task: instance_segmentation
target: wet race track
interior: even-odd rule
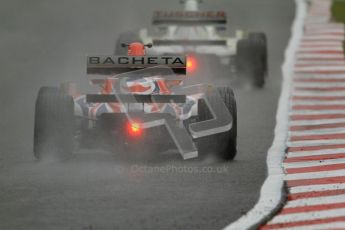
[[[0,229],[67,229],[145,229],[221,229],[238,218],[252,207],[259,197],[259,191],[266,174],[266,153],[272,141],[275,116],[281,81],[281,67],[294,13],[293,1],[263,0],[206,1],[201,7],[207,9],[223,9],[227,12],[232,29],[245,29],[251,31],[265,31],[268,37],[269,51],[269,75],[265,88],[261,90],[250,88],[235,84],[234,88],[238,106],[238,155],[233,162],[218,162],[211,156],[202,159],[185,161],[176,153],[166,152],[152,163],[129,162],[121,160],[116,153],[93,150],[77,152],[69,161],[62,163],[35,162],[32,151],[34,108],[35,98],[40,86],[49,85],[55,86],[64,81],[75,81],[82,87],[86,85],[85,74],[86,54],[112,54],[118,33],[144,27],[150,22],[152,11],[156,9],[179,9],[178,1],[147,0],[139,2],[134,0],[96,1],[37,1],[10,0],[0,3],[0,26],[1,47],[0,64],[0,101],[1,105],[0,124]],[[220,83],[231,85],[233,81],[223,79]]]

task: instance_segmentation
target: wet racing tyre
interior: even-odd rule
[[[42,87],[39,91],[36,101],[35,113],[34,136],[34,156],[38,159],[48,158],[54,160],[65,160],[72,154],[74,146],[75,123],[74,116],[74,103],[72,97],[61,92],[58,88],[50,87]]]
[[[265,83],[265,77],[267,74],[268,69],[267,58],[267,40],[265,34],[261,33],[251,33],[247,38],[239,40],[237,44],[236,68],[237,72],[240,76],[247,76],[251,81],[253,86],[258,88],[262,88]]]
[[[233,160],[236,155],[237,151],[237,109],[235,97],[232,89],[228,87],[219,87],[217,89],[219,93],[222,100],[229,111],[233,119],[232,128],[226,132],[200,138],[197,142],[199,151],[199,153],[204,151],[208,151],[215,150],[220,159],[225,160]],[[211,119],[212,115],[204,99],[200,99],[198,103],[198,122]],[[219,100],[219,97],[211,96],[207,96],[210,103],[214,100]]]
[[[265,33],[259,32],[252,32],[254,33],[249,33],[248,38],[249,36],[249,39],[257,41],[260,41],[261,45],[259,46],[263,49],[260,52],[264,53],[263,54],[264,69],[266,76],[268,73],[268,52],[267,41],[267,37]]]

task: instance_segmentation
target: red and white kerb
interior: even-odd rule
[[[345,229],[345,63],[342,45],[344,38],[344,26],[330,21],[330,8],[331,0],[313,0],[305,21],[305,32],[296,55],[296,62],[292,88],[290,93],[289,128],[286,157],[284,161],[285,179],[288,191],[287,202],[277,215],[260,229]]]

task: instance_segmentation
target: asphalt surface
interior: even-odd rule
[[[235,160],[229,163],[219,162],[210,157],[200,160],[184,161],[176,154],[163,153],[169,156],[148,164],[122,162],[114,153],[98,151],[79,151],[70,161],[63,163],[35,163],[32,152],[34,102],[39,87],[45,85],[56,85],[64,81],[75,81],[85,87],[85,55],[90,54],[108,54],[112,52],[116,37],[122,31],[131,30],[146,26],[154,9],[179,8],[178,1],[147,0],[143,1],[130,0],[100,1],[83,0],[41,1],[7,0],[0,2],[0,133],[0,229],[36,229],[219,229],[234,221],[251,208],[258,199],[260,188],[266,176],[266,153],[272,142],[275,123],[275,116],[281,81],[281,67],[285,47],[290,36],[290,27],[294,12],[293,1],[279,0],[238,0],[228,1],[224,0],[208,1],[201,7],[227,10],[232,28],[243,28],[252,31],[264,31],[268,34],[269,50],[269,76],[264,90],[256,90],[241,86],[235,88],[238,105],[239,124],[238,129],[238,154]]]

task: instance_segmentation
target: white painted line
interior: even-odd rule
[[[337,23],[333,24],[328,21],[328,23],[316,24],[310,24],[306,23],[304,29],[305,27],[305,35],[323,34],[326,35],[343,33],[344,32],[344,28],[341,25],[341,23]]]
[[[302,221],[313,220],[322,218],[323,220],[324,218],[339,217],[344,216],[345,210],[344,208],[340,209],[322,211],[317,211],[305,213],[298,213],[282,215],[278,215],[271,221],[268,223],[270,224],[285,223]]]
[[[338,23],[329,23],[325,24],[306,24],[305,27],[306,31],[322,31],[326,30],[331,29],[342,31],[344,30],[344,28],[342,24]]]
[[[308,92],[308,93],[311,92],[316,95],[321,94],[318,96],[323,96],[326,94],[330,95],[331,96],[335,96],[345,94],[345,90],[343,85],[341,85],[342,83],[339,84],[339,86],[329,86],[322,84],[324,83],[319,83],[319,85],[317,86],[304,86],[302,83],[299,85],[294,86],[293,91],[293,93]],[[333,88],[335,87],[342,87],[342,88],[327,90],[327,88]],[[301,88],[302,87],[304,88]]]
[[[327,79],[331,78],[336,79],[343,79],[345,78],[344,74],[332,74],[331,76],[327,74],[297,74],[299,73],[295,74],[295,78],[301,79],[308,78],[312,79],[312,78],[316,79],[315,78]]]
[[[339,51],[339,46],[341,49],[342,45],[342,42],[338,41],[334,41],[330,42],[320,42],[306,43],[302,43],[299,49],[299,52],[320,51],[324,51],[324,52],[332,50]],[[298,60],[298,62],[305,61],[311,62],[314,61],[326,61],[330,62],[333,61],[333,62],[337,61],[339,62],[343,60]]]
[[[345,158],[340,158],[336,159],[327,160],[319,161],[306,161],[300,162],[284,163],[284,167],[285,169],[294,168],[301,168],[308,167],[321,166],[325,165],[340,164],[345,163]]]
[[[323,44],[309,44],[301,45],[300,50],[299,48],[299,53],[321,53],[334,52],[338,52],[340,51],[342,47],[341,48],[342,43],[340,42],[336,42],[338,43],[328,44],[329,45]],[[299,62],[304,62],[302,61],[311,62],[321,61],[328,62],[342,62],[342,60],[299,60]]]
[[[306,135],[304,135],[300,133],[297,135],[292,136],[295,138],[302,138]],[[342,131],[337,133],[331,133],[334,135],[344,135],[344,134]],[[309,142],[309,140],[294,140],[297,142]],[[327,139],[327,141],[335,140],[337,138],[329,138],[331,139]],[[318,135],[318,133],[314,133],[314,135]],[[345,141],[344,142],[345,144]]]
[[[320,66],[304,67],[296,67],[295,70],[296,72],[307,71],[328,71],[332,72],[333,70],[333,72],[340,71],[345,71],[345,64],[344,62],[344,66]],[[331,77],[330,75],[329,77]]]
[[[301,59],[303,60],[298,60],[296,63],[296,65],[300,65],[304,64],[304,65],[308,64],[321,65],[344,65],[345,63],[345,61],[343,60],[324,60],[305,60]],[[323,48],[323,47],[324,46],[318,46],[316,44],[314,48],[314,46],[305,46],[307,47],[302,49],[315,49],[315,47],[316,47]],[[339,47],[339,45],[335,46],[328,45],[324,47],[324,48],[329,48],[327,49],[334,47],[334,48]]]
[[[308,42],[308,41],[323,40],[337,40],[342,41],[344,40],[344,36],[342,35],[327,35],[311,36],[307,35],[303,37],[303,41]]]
[[[345,110],[291,110],[293,111],[289,112],[289,115],[319,115],[336,114],[345,114]]]
[[[299,49],[299,52],[326,52],[333,51],[331,52],[335,51],[337,52],[339,51],[343,51],[342,47],[338,45],[334,47],[325,46],[321,47],[304,47]]]
[[[340,41],[314,41],[312,42],[308,41],[304,42],[302,41],[300,46],[303,47],[311,46],[314,47],[327,47],[327,48],[335,46],[337,47],[341,46],[342,42]]]
[[[292,92],[292,96],[345,96],[345,91],[329,91],[331,92],[325,91],[311,91],[297,90],[293,90]]]
[[[315,205],[325,204],[329,204],[336,203],[345,202],[345,195],[336,195],[334,196],[329,196],[308,198],[295,200],[287,202],[287,203],[284,207],[286,208],[297,207]]]
[[[321,32],[319,31],[323,32],[327,33],[327,34],[335,32],[343,32],[345,31],[344,28],[341,23],[334,23],[330,22],[326,24],[328,25],[318,25],[320,26],[314,25],[306,25],[305,27],[308,33],[310,31]]]
[[[321,88],[338,87],[345,87],[345,82],[298,82],[298,81],[294,83],[294,87],[314,87]],[[345,78],[345,73],[344,75],[344,80]],[[330,76],[329,76],[329,78],[333,78]],[[345,68],[344,69],[345,71]]]
[[[283,185],[284,173],[282,165],[288,132],[288,123],[289,97],[293,74],[293,69],[295,65],[295,58],[294,56],[299,46],[303,33],[303,23],[307,10],[307,3],[302,0],[295,0],[296,6],[296,15],[292,27],[292,35],[285,53],[285,61],[282,67],[283,74],[282,91],[280,96],[276,118],[275,136],[272,145],[269,149],[267,159],[268,175],[261,189],[259,200],[253,208],[245,215],[225,228],[227,230],[247,229],[256,227],[269,216],[271,215],[280,207],[283,196]]]
[[[341,133],[345,133],[345,127],[341,127],[343,128],[335,128],[319,129],[307,130],[291,131],[289,132],[289,136],[307,135],[323,135],[330,134]]]
[[[345,122],[345,118],[340,118],[342,119],[331,119],[315,120],[306,120],[290,121],[290,126],[303,125],[319,125],[326,124],[341,123]]]
[[[313,28],[315,29],[306,29],[306,33],[304,34],[309,35],[321,35],[338,34],[343,34],[345,33],[343,28],[321,28],[317,29]]]
[[[327,100],[325,97],[326,100],[320,100],[320,98],[310,98],[306,97],[308,98],[298,98],[291,100],[291,107],[293,107],[300,106],[298,107],[305,106],[345,106],[345,99],[341,98],[337,99],[338,98],[331,98],[331,100]],[[338,109],[337,111],[339,111]]]
[[[339,144],[344,144],[345,140],[343,139],[326,139],[324,140],[317,140],[299,141],[288,141],[287,144],[288,147],[296,147],[311,146],[315,146]]]
[[[333,184],[317,185],[299,186],[290,188],[289,191],[292,194],[299,193],[316,192],[325,191],[336,190],[345,189],[345,183],[337,183]]]
[[[287,174],[285,178],[287,181],[291,180],[310,179],[319,179],[331,177],[335,177],[344,176],[345,174],[345,169],[340,169],[342,170],[323,171],[319,172],[298,173],[294,174]]]
[[[322,101],[312,100],[304,99],[302,100],[293,100],[292,103],[293,106],[310,105],[345,105],[345,100],[338,100],[326,101]]]
[[[341,61],[327,60],[310,61],[301,60],[297,62],[296,65],[313,66],[345,66],[345,61]]]
[[[331,86],[329,87],[321,85],[322,83],[320,85],[316,87],[312,87],[296,86],[297,87],[303,87],[302,89],[300,88],[295,88],[291,91],[293,91],[293,95],[291,96],[298,96],[303,94],[310,93],[307,95],[314,96],[333,96],[338,97],[336,96],[341,96],[345,95],[345,86],[338,86],[343,88],[332,90],[334,89],[328,90],[326,89],[337,87],[337,86]]]
[[[295,56],[299,59],[303,59],[301,58],[308,59],[315,59],[313,58],[322,59],[330,59],[335,58],[340,59],[344,58],[344,55],[342,54],[321,54],[305,53],[306,54],[302,53],[303,54],[298,54]]]
[[[321,28],[317,29],[306,29],[306,33],[305,34],[310,36],[315,35],[321,35],[338,34],[344,34],[344,29],[336,28],[327,28],[329,29],[324,28]]]
[[[303,151],[289,152],[287,156],[288,158],[290,157],[307,156],[321,155],[328,154],[332,154],[345,153],[345,148],[337,148],[335,149],[325,149],[317,150],[307,151]]]

